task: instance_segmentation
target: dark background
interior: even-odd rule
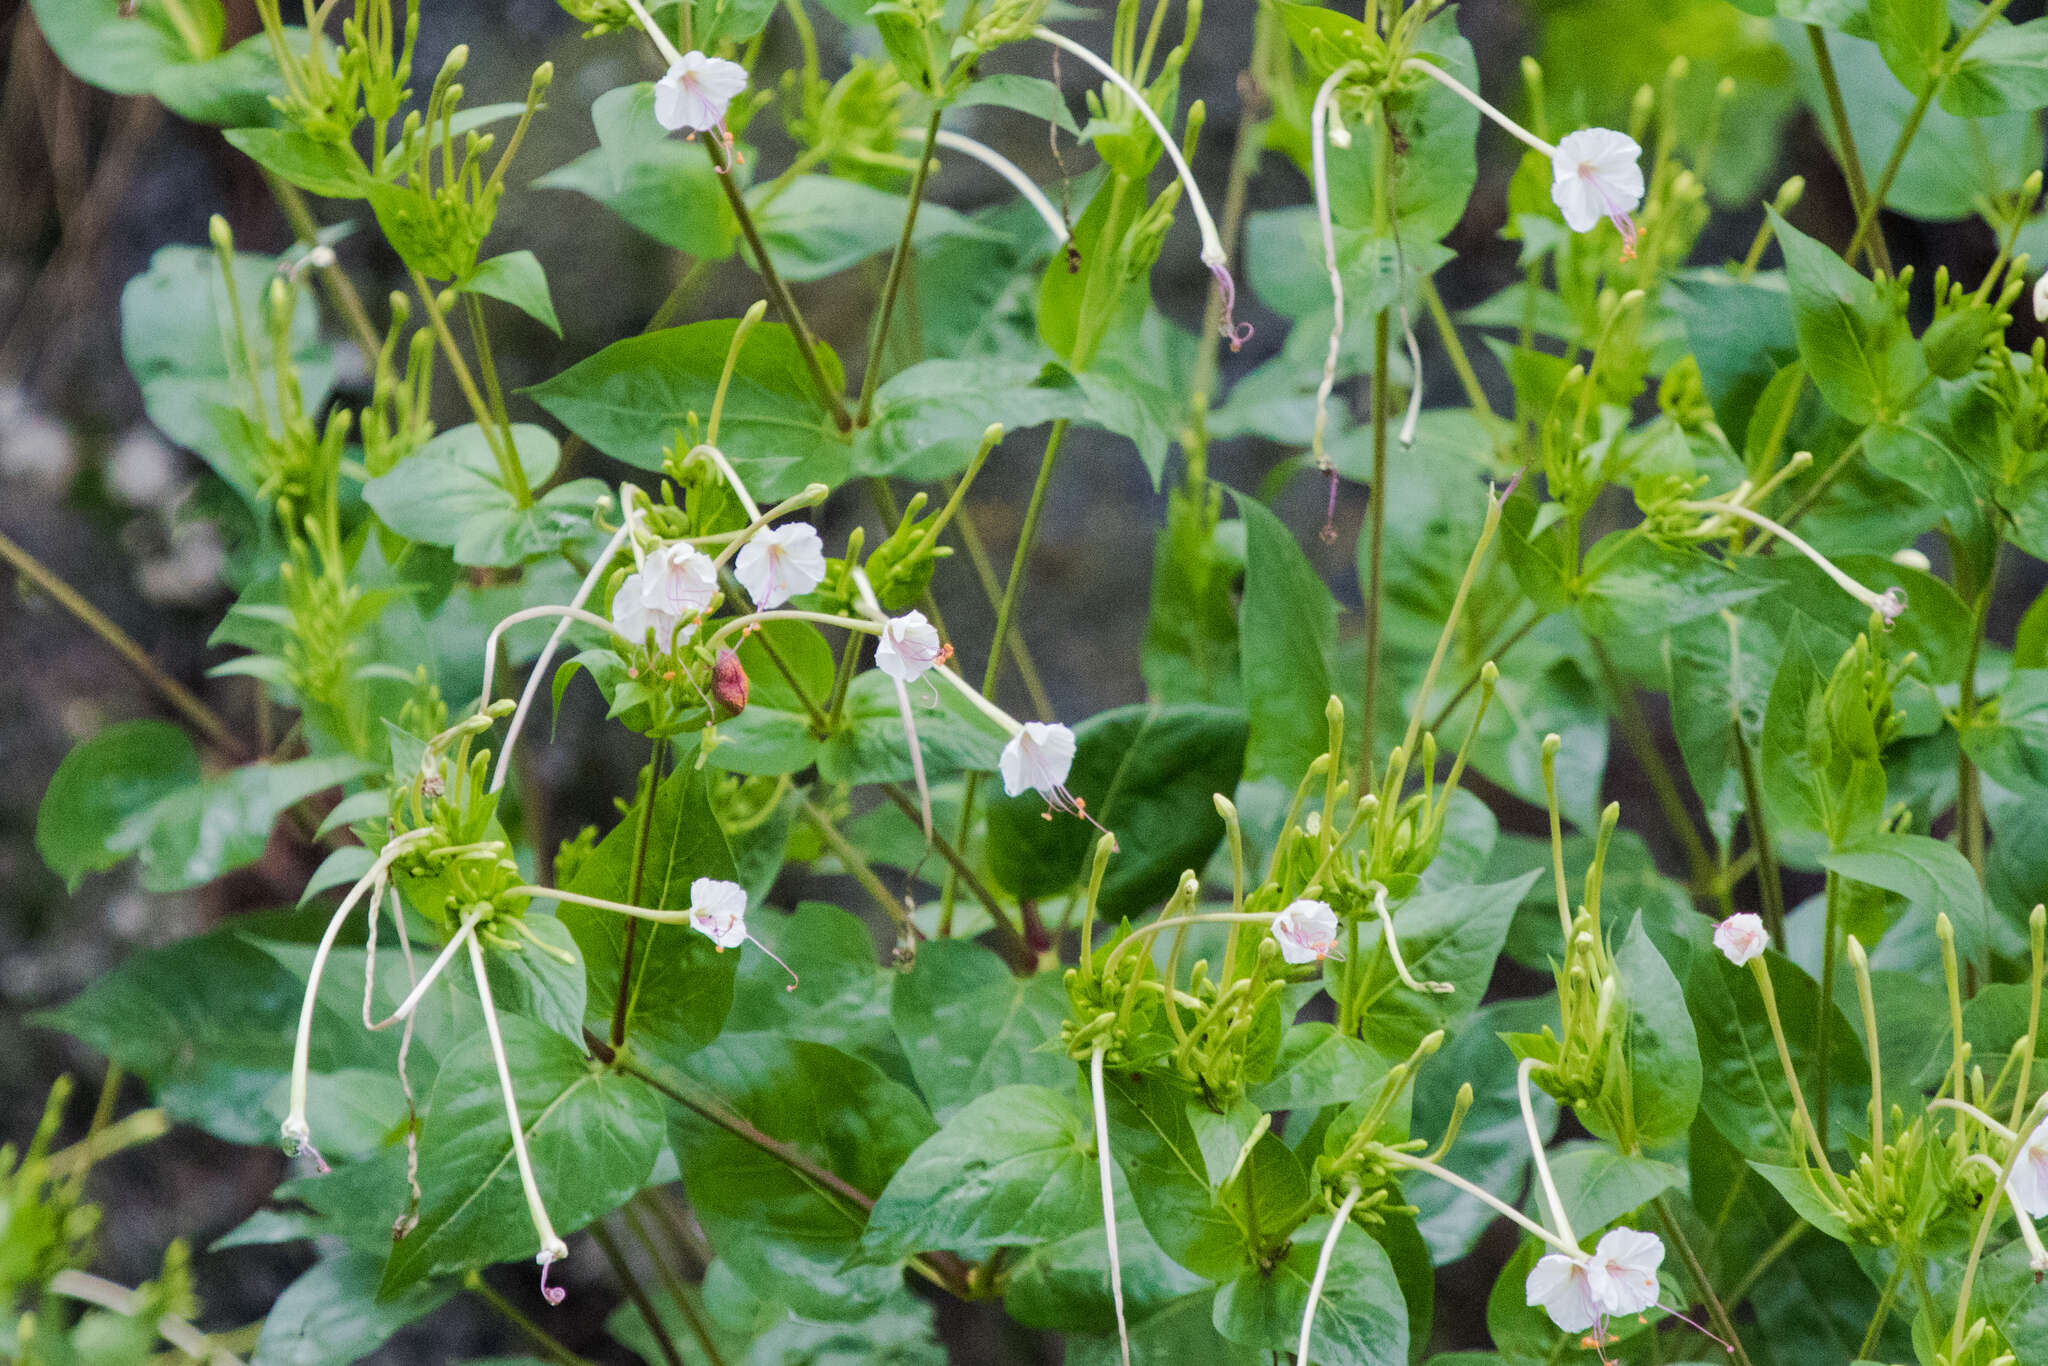
[[[119,351],[119,289],[165,243],[204,244],[209,214],[225,213],[245,249],[280,251],[290,238],[254,169],[209,129],[186,125],[145,99],[116,99],[84,87],[57,66],[22,3],[0,0],[0,529],[63,576],[236,724],[254,724],[249,680],[205,680],[208,636],[231,601],[204,468],[151,433]],[[80,1077],[66,1131],[83,1127],[103,1064],[75,1042],[29,1024],[32,1012],[66,999],[133,949],[184,937],[237,912],[292,902],[311,864],[305,850],[279,839],[257,867],[193,894],[146,896],[126,868],[95,877],[70,897],[33,850],[35,806],[67,747],[111,721],[162,712],[154,695],[99,639],[0,569],[0,1141],[27,1138],[58,1073]],[[1164,506],[1125,444],[1095,432],[1074,434],[1031,563],[1024,630],[1060,714],[1073,719],[1144,696],[1138,665],[1154,532]],[[515,318],[499,336],[507,389],[538,380],[643,325],[673,283],[673,256],[585,200],[554,190],[510,195],[492,249],[532,248],[549,268],[565,339]],[[657,74],[651,55],[632,40],[586,41],[553,0],[427,0],[414,85],[423,87],[453,42],[469,42],[471,103],[515,97],[538,62],[557,64],[552,107],[539,118],[513,178],[517,187],[593,145],[586,108],[605,89]],[[282,1158],[183,1131],[103,1164],[91,1189],[107,1210],[97,1270],[126,1284],[152,1277],[171,1237],[203,1247],[261,1204],[282,1170]],[[551,839],[608,815],[641,753],[576,699],[533,775],[541,781]],[[1196,174],[1219,195],[1240,106],[1237,78],[1250,49],[1250,0],[1212,0],[1182,90],[1210,107]],[[1439,286],[1455,310],[1515,278],[1514,245],[1498,239],[1512,152],[1490,126],[1482,135],[1482,176]],[[305,1250],[254,1248],[198,1257],[204,1326],[221,1329],[257,1318],[311,1257]],[[1514,108],[1521,54],[1539,49],[1544,15],[1507,0],[1473,0],[1460,11],[1489,95]],[[376,1361],[439,1362],[522,1346],[467,1297],[397,1339]],[[1009,441],[977,485],[975,515],[999,564],[1007,563],[1038,457],[1036,437]],[[1767,187],[1796,170],[1810,178],[1801,224],[1838,244],[1852,226],[1842,190],[1810,121],[1795,116]],[[882,262],[797,290],[810,320],[845,356],[861,354]],[[1058,1348],[1001,1328],[998,1310],[942,1306],[941,1326],[959,1361],[1057,1360]],[[1484,1346],[1479,1315],[1444,1311],[1478,1302],[1508,1248],[1490,1243],[1448,1275],[1439,1300],[1439,1347]],[[1192,224],[1183,213],[1152,282],[1161,309],[1193,327],[1206,297]],[[571,1265],[575,1295],[547,1321],[572,1348],[607,1360],[598,1327],[616,1300],[586,1257]],[[962,564],[939,584],[948,623],[970,659],[980,659],[991,616]],[[1347,485],[1335,547],[1303,541],[1348,603],[1358,599],[1353,545],[1364,495]],[[1211,473],[1249,490],[1290,452],[1243,440],[1216,448]],[[369,231],[340,248],[373,310],[400,274]],[[754,298],[753,276],[732,265],[711,274],[689,316],[732,316]],[[1003,198],[1000,182],[955,157],[935,183],[934,198],[968,208]],[[1057,177],[1041,128],[978,130],[1047,184]],[[1697,257],[1709,263],[1742,254],[1760,214],[1744,209],[1719,215]],[[1301,203],[1307,186],[1289,164],[1270,156],[1252,185],[1252,208]],[[1965,272],[1991,254],[1987,233],[1943,228],[1939,246]],[[1930,270],[1933,239],[1893,222],[1894,259]],[[1270,325],[1223,367],[1226,381],[1277,351],[1282,328]],[[1640,777],[1617,745],[1607,792],[1639,812]],[[1318,491],[1299,480],[1282,497],[1295,526],[1312,524]],[[1457,402],[1454,381],[1424,334],[1432,401]],[[749,131],[771,168],[785,155],[772,110]],[[794,54],[785,23],[777,19],[761,70],[779,72]],[[863,509],[842,498],[822,530],[834,545]],[[507,1271],[492,1281],[532,1312],[531,1275]],[[1003,54],[1011,68],[1051,75],[1040,46]],[[229,0],[231,41],[256,28],[249,0]],[[1498,369],[1475,347],[1482,373],[1505,401]],[[618,469],[589,454],[587,472],[617,479]],[[1075,28],[1101,47],[1107,26]],[[124,1109],[147,1101],[132,1085]]]

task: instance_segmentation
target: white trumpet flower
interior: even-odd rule
[[[757,609],[765,611],[816,589],[823,581],[827,570],[822,541],[815,529],[807,523],[791,523],[759,530],[738,553],[734,573],[753,599]]]

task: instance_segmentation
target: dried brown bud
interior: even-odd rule
[[[735,652],[730,649],[721,649],[715,660],[712,673],[712,693],[727,715],[735,715],[744,710],[748,703],[749,687],[748,677]]]

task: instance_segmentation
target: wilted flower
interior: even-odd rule
[[[1331,907],[1321,900],[1300,899],[1290,904],[1273,919],[1271,930],[1285,962],[1296,965],[1328,959],[1342,960],[1345,954],[1337,941],[1339,921]]]
[[[734,572],[760,610],[768,610],[817,588],[825,577],[826,565],[822,541],[813,527],[806,523],[791,523],[759,530],[738,553]]]
[[[747,896],[744,888],[734,882],[710,878],[698,878],[691,884],[690,925],[709,938],[722,950],[739,946],[748,939],[745,923]]]
[[[747,707],[750,687],[748,676],[736,653],[728,648],[721,648],[715,659],[712,672],[712,693],[721,706],[729,715],[737,715]]]
[[[1578,233],[1592,230],[1603,216],[1613,223],[1623,238],[1625,258],[1634,256],[1637,229],[1630,215],[1641,202],[1645,186],[1639,163],[1641,149],[1635,140],[1620,132],[1600,127],[1576,131],[1561,139],[1552,155],[1553,173],[1552,197],[1570,228]]]
[[[1760,917],[1752,913],[1737,913],[1716,924],[1713,934],[1713,944],[1737,967],[1744,966],[1764,952],[1768,945],[1768,936]]]
[[[736,63],[693,50],[676,59],[655,86],[655,111],[657,120],[667,131],[708,131],[723,126],[731,102],[747,87],[748,73]]]
[[[913,610],[884,623],[874,651],[876,666],[886,675],[904,682],[914,681],[943,660],[947,651],[936,630],[921,612]]]
[[[2043,1120],[2021,1142],[2020,1152],[2014,1161],[2006,1182],[2006,1190],[2014,1206],[2031,1218],[2048,1217],[2048,1120]]]
[[[1071,806],[1073,800],[1065,791],[1064,785],[1076,752],[1076,739],[1072,730],[1057,723],[1026,722],[1000,753],[999,766],[1006,794],[1015,797],[1028,790],[1038,790],[1056,807]]]

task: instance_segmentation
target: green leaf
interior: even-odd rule
[[[1270,1354],[1226,1340],[1217,1333],[1212,1316],[1213,1295],[1205,1290],[1175,1299],[1129,1324],[1131,1366],[1186,1366],[1197,1362],[1204,1366],[1269,1366]],[[1119,1339],[1111,1336],[1092,1339],[1070,1338],[1067,1344],[1067,1366],[1119,1366],[1122,1360]]]
[[[1038,1247],[1026,1249],[1009,1260],[1003,1306],[1021,1325],[1062,1332],[1108,1334],[1109,1351],[1115,1353],[1115,1315],[1110,1283],[1105,1230],[1096,1227]],[[1134,1360],[1139,1349],[1140,1324],[1176,1305],[1196,1300],[1205,1326],[1213,1293],[1209,1284],[1167,1257],[1148,1233],[1120,1168],[1113,1167],[1123,1291],[1127,1319],[1133,1330]],[[1081,1350],[1081,1340],[1074,1340],[1069,1350]]]
[[[1898,307],[1829,248],[1802,233],[1770,209],[1771,223],[1784,254],[1801,354],[1814,381],[1833,410],[1852,422],[1864,423],[1903,415],[1928,380],[1927,364]]]
[[[772,1033],[824,1043],[872,1062],[896,1079],[912,1076],[889,1020],[892,977],[878,965],[874,937],[865,922],[838,907],[817,902],[803,902],[792,915],[756,915],[749,928],[763,944],[782,958],[801,980],[797,990],[789,991],[789,975],[763,952],[742,953],[732,1009],[725,1024],[727,1031]]]
[[[943,1249],[978,1258],[1000,1247],[1031,1247],[1076,1233],[1100,1221],[1101,1197],[1091,1120],[1067,1093],[1034,1086],[1004,1086],[976,1098],[908,1157],[877,1201],[860,1248],[863,1261],[898,1262],[920,1250]]]
[[[1672,308],[1682,324],[1718,422],[1727,433],[1746,433],[1760,397],[1779,373],[1799,357],[1789,292],[1782,274],[1764,274],[1750,281],[1735,281],[1723,270],[1679,273],[1668,296]]]
[[[975,454],[987,426],[999,422],[1009,434],[1062,419],[1086,419],[1090,412],[1089,399],[1070,372],[1056,363],[1038,360],[982,358],[959,360],[941,358],[924,361],[888,378],[877,391],[873,420],[855,439],[854,473],[931,481],[962,473]]]
[[[1772,1186],[1800,1218],[1828,1237],[1844,1243],[1856,1243],[1843,1216],[1814,1185],[1821,1178],[1809,1167],[1793,1167],[1752,1160],[1750,1166]]]
[[[255,763],[173,791],[122,827],[122,840],[140,853],[145,888],[159,893],[195,888],[259,859],[279,816],[305,798],[364,775],[370,766],[348,756],[303,759],[281,764]]]
[[[1164,1252],[1190,1271],[1216,1281],[1233,1276],[1247,1262],[1244,1235],[1234,1215],[1219,1201],[1199,1138],[1188,1116],[1189,1102],[1179,1089],[1159,1078],[1126,1075],[1106,1070],[1105,1084],[1112,1153],[1129,1182],[1145,1226]]]
[[[1949,33],[1949,17],[1943,0],[1870,0],[1869,11],[1871,31],[1887,66],[1907,91],[1919,95],[1934,76],[1936,64]],[[1973,112],[2005,112],[2002,108]]]
[[[164,721],[139,720],[114,724],[75,746],[66,756],[45,791],[37,814],[36,845],[44,861],[75,893],[85,874],[112,868],[134,852],[136,837],[128,833],[133,823],[161,799],[201,780],[199,755],[180,727]]]
[[[858,676],[848,691],[843,728],[828,740],[818,757],[818,772],[830,783],[911,782],[914,773],[898,700],[892,680],[873,668]],[[910,699],[927,775],[934,779],[963,770],[993,772],[1007,737],[989,718],[949,686],[930,690],[911,688]]]
[[[1390,121],[1400,130],[1402,144],[1387,166],[1384,181],[1375,169],[1376,160],[1388,154],[1384,137],[1353,137],[1351,151],[1331,156],[1329,164],[1331,201],[1337,221],[1360,227],[1382,222],[1377,186],[1391,184],[1394,226],[1405,243],[1436,242],[1450,232],[1462,217],[1478,177],[1476,145],[1480,116],[1477,109],[1433,79],[1414,74],[1401,92],[1387,103]],[[1431,61],[1473,90],[1482,83],[1471,44],[1459,34],[1455,10],[1438,12],[1414,34],[1411,55]]]
[[[1072,1082],[1073,1064],[1062,1054],[1040,1051],[1056,1037],[1069,1008],[1058,972],[1018,978],[993,952],[969,940],[941,939],[922,944],[909,970],[896,976],[890,993],[889,1018],[921,1091],[941,1120],[995,1087],[1019,1084],[1054,1087]]]
[[[1828,854],[1821,862],[1841,877],[1905,896],[1914,911],[1931,926],[1935,913],[1946,912],[1956,928],[1958,952],[1972,960],[1984,952],[1990,930],[1989,910],[1972,864],[1956,847],[1928,836],[1877,832]]]
[[[383,1267],[378,1258],[362,1252],[346,1251],[319,1260],[280,1294],[263,1323],[251,1366],[348,1366],[373,1352],[401,1328],[433,1312],[452,1298],[459,1285],[452,1279],[421,1282],[395,1298],[379,1300],[376,1294]]]
[[[1681,1139],[1690,1128],[1700,1103],[1702,1069],[1696,1033],[1681,986],[1645,928],[1643,915],[1638,912],[1614,958],[1621,1000],[1627,1012],[1626,1077],[1631,1092],[1633,1139],[1643,1147],[1658,1148]],[[1609,1091],[1616,1091],[1621,1074],[1610,1073]]]
[[[1749,762],[1755,765],[1771,679],[1771,661],[1776,645],[1766,624],[1749,616],[1699,622],[1691,629],[1670,633],[1664,647],[1673,728],[1685,769],[1716,838],[1725,845],[1732,840],[1736,819],[1747,806],[1736,734],[1748,748]]]
[[[312,194],[328,198],[347,199],[362,195],[366,168],[341,145],[318,140],[295,128],[242,127],[227,129],[223,135],[228,142],[270,172]]]
[[[688,926],[641,922],[633,933],[635,946],[626,1022],[633,1046],[673,1065],[717,1037],[731,1006],[738,955],[759,952],[743,946],[737,953],[720,953],[708,938]],[[680,910],[690,906],[690,885],[699,876],[729,880],[736,876],[732,857],[691,751],[678,754],[673,771],[657,790],[645,851],[637,904],[653,909]],[[617,1001],[628,927],[626,916],[565,903],[558,911],[584,962],[588,986],[586,1023],[595,1033],[608,1034]],[[631,809],[586,858],[565,890],[606,900],[629,902],[641,807]]]
[[[1752,1160],[1794,1160],[1800,1148],[1792,1129],[1793,1103],[1752,968],[1737,968],[1718,953],[1696,953],[1686,987],[1686,1000],[1696,1028],[1703,1069],[1702,1111],[1732,1146]],[[1820,1017],[1818,987],[1806,973],[1773,950],[1767,960],[1789,1051],[1805,1086],[1810,1086],[1815,1029]],[[1824,1019],[1831,1034],[1831,1113],[1845,1117],[1861,1113],[1869,1096],[1857,1079],[1869,1077],[1860,1041],[1841,1011],[1830,1002]]]
[[[1988,722],[1977,718],[1961,736],[1965,751],[1996,783],[2020,793],[2048,789],[2048,668],[2038,667],[2016,667],[2009,676]]]
[[[1203,868],[1223,837],[1224,824],[1214,805],[1214,794],[1234,790],[1243,767],[1246,724],[1241,712],[1213,707],[1186,705],[1170,707],[1130,706],[1098,714],[1076,728],[1077,753],[1066,786],[1117,839],[1119,851],[1109,865],[1098,905],[1101,916],[1113,922],[1134,915],[1170,896],[1183,870]],[[986,857],[996,882],[1023,898],[1040,899],[1073,886],[1090,858],[1098,832],[1084,821],[1043,821],[1044,800],[1034,792],[1014,798],[995,798],[989,803]]]
[[[1338,606],[1289,530],[1267,507],[1242,495],[1237,500],[1246,533],[1246,570],[1240,618],[1242,687],[1250,716],[1244,778],[1246,785],[1261,784],[1270,791],[1275,825],[1308,765],[1328,747],[1328,732],[1324,709],[1333,690],[1328,660],[1336,642]]]
[[[1369,1047],[1321,1022],[1306,1022],[1287,1029],[1269,1080],[1248,1089],[1247,1097],[1263,1111],[1310,1111],[1327,1105],[1352,1103],[1385,1075],[1388,1064]]]
[[[1355,1227],[1347,1227],[1338,1237],[1316,1312],[1313,1340],[1313,1358],[1330,1366],[1406,1366],[1409,1359],[1409,1315],[1392,1263],[1377,1241]],[[1295,1347],[1328,1220],[1318,1218],[1298,1232],[1284,1256],[1267,1272],[1255,1267],[1244,1270],[1217,1292],[1213,1313],[1216,1330],[1232,1342],[1281,1354]]]
[[[693,442],[691,419],[707,423],[738,321],[716,320],[653,332],[618,342],[527,392],[551,415],[602,452],[642,469],[659,469],[666,446],[687,451]],[[811,383],[788,327],[768,322],[754,328],[740,352],[724,408],[719,445],[760,499],[789,497],[811,482],[840,484],[848,472],[848,448]],[[844,374],[832,349],[819,343],[817,353],[833,390],[844,391]]]
[[[688,1112],[678,1112],[670,1131],[692,1205],[711,1244],[754,1293],[811,1318],[840,1321],[858,1317],[902,1284],[897,1268],[847,1267],[865,1226],[861,1209],[825,1192],[758,1147]],[[909,1155],[936,1130],[928,1114],[910,1090],[889,1080],[870,1064],[822,1044],[763,1035],[732,1035],[687,1061],[692,1077],[730,1109],[771,1138],[790,1145],[869,1196],[878,1196]]]
[[[1550,1155],[1552,1177],[1575,1232],[1590,1241],[1590,1235],[1645,1205],[1665,1191],[1685,1183],[1685,1173],[1675,1166],[1648,1158],[1621,1154],[1597,1143],[1584,1142],[1562,1145]],[[1532,1188],[1524,1205],[1533,1215],[1543,1207],[1543,1198]]]
[[[267,38],[257,35],[224,53],[225,16],[220,0],[187,0],[177,8],[191,26],[182,30],[168,7],[146,6],[124,14],[121,0],[34,0],[32,7],[39,28],[59,59],[81,80],[118,95],[150,94],[184,119],[225,127],[266,124],[277,116],[269,98],[286,93]],[[302,30],[286,29],[288,43],[304,44]]]
[[[709,751],[711,765],[728,771],[754,775],[779,776],[807,768],[815,761],[820,743],[811,730],[810,714],[792,683],[768,652],[771,645],[814,704],[822,708],[829,696],[836,666],[834,651],[816,627],[801,621],[772,621],[747,634],[736,651],[750,681],[748,706],[741,714],[718,725],[719,743]]]
[[[908,206],[907,198],[854,181],[819,175],[800,175],[789,181],[756,187],[748,197],[760,234],[778,273],[788,280],[807,282],[829,278],[896,246]],[[922,203],[913,235],[913,246],[921,248],[944,236],[986,234],[970,219],[941,203]]]
[[[1001,73],[982,77],[950,99],[948,107],[955,110],[979,106],[990,106],[1006,108],[1055,125],[1077,139],[1082,135],[1071,114],[1064,95],[1058,86],[1043,78],[1011,73]]]
[[[563,332],[551,297],[545,270],[532,251],[521,250],[500,255],[482,262],[460,287],[463,291],[492,297],[512,305],[542,324],[559,338]]]
[[[518,1174],[496,1062],[487,1038],[474,1036],[446,1060],[427,1105],[419,1141],[422,1200],[417,1228],[394,1246],[377,1295],[388,1300],[424,1279],[506,1260],[530,1260],[538,1245]],[[574,1043],[521,1017],[507,1014],[500,1021],[509,1068],[537,1182],[558,1233],[569,1234],[618,1207],[647,1183],[662,1145],[663,1107],[659,1096],[641,1080],[594,1066]]]
[[[557,552],[589,528],[592,505],[605,490],[598,479],[580,479],[555,488],[524,508],[505,484],[490,438],[473,422],[440,434],[413,455],[363,487],[364,499],[393,532],[422,544],[451,547],[457,565],[508,567]],[[518,423],[512,428],[519,461],[530,490],[547,482],[560,460],[559,442],[544,427]]]
[[[644,82],[607,91],[592,104],[592,117],[601,146],[535,181],[536,188],[570,190],[596,200],[642,233],[689,256],[713,261],[726,259],[735,247],[737,227],[708,157],[699,147],[669,136],[654,117],[654,84]]]
[[[1166,524],[1155,545],[1151,601],[1142,665],[1148,694],[1165,703],[1202,703],[1243,708],[1234,589],[1242,566],[1218,544],[1220,492],[1210,485],[1198,490],[1181,483],[1168,490]]]
[[[1445,1045],[1430,1067],[1439,1078],[1469,1080],[1474,1085],[1474,1102],[1443,1165],[1488,1191],[1523,1190],[1530,1165],[1529,1143],[1514,1084],[1518,1060],[1499,1034],[1533,1029],[1557,1017],[1553,1001],[1526,998],[1487,1005]],[[1407,1184],[1403,1194],[1419,1209],[1418,1224],[1435,1264],[1443,1265],[1467,1255],[1497,1216],[1487,1205],[1439,1180],[1417,1180]],[[1441,1134],[1448,1127],[1456,1096],[1448,1085],[1424,1084],[1414,1091],[1411,1132],[1423,1135]],[[1531,1099],[1539,1133],[1546,1141],[1556,1128],[1558,1107],[1549,1094],[1533,1089]]]
[[[236,409],[250,398],[250,379],[234,330],[233,314],[218,257],[204,248],[169,246],[156,252],[147,271],[129,280],[121,296],[122,349],[126,364],[143,392],[144,406],[152,422],[174,442],[192,450],[243,496],[253,501],[260,480],[248,447],[216,418],[217,409]],[[298,293],[288,337],[289,349],[309,412],[323,409],[336,374],[330,351],[320,342],[319,312],[309,289]],[[260,338],[264,296],[278,266],[273,258],[238,253],[234,259],[236,287],[247,326]],[[257,344],[258,384],[271,408],[276,384],[273,355],[267,341]]]
[[[1372,931],[1373,947],[1365,959],[1357,1002],[1364,1021],[1364,1041],[1385,1057],[1405,1058],[1425,1035],[1437,1029],[1452,1030],[1478,1006],[1502,950],[1515,909],[1540,874],[1535,869],[1509,882],[1420,893],[1392,909],[1404,961],[1417,981],[1448,981],[1455,990],[1445,994],[1414,992],[1401,983],[1376,924],[1361,928]]]
[[[1995,25],[1981,34],[1967,50],[1957,68],[1940,92],[1940,104],[1947,112],[1971,119],[2016,113],[2029,114],[2048,104],[2048,22],[2036,19],[2016,26]]]

